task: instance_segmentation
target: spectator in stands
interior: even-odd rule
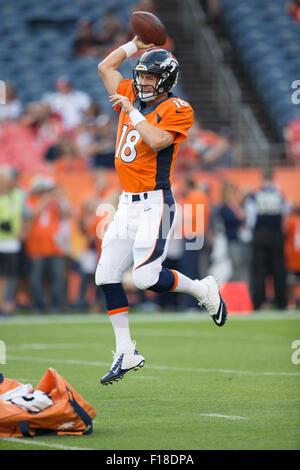
[[[264,172],[263,184],[260,189],[253,194],[247,201],[245,209],[248,213],[248,222],[253,228],[252,256],[251,277],[251,292],[254,308],[256,310],[260,309],[266,299],[265,288],[265,282],[268,275],[272,276],[275,294],[275,302],[280,309],[285,309],[287,305],[286,272],[284,254],[284,237],[283,230],[284,220],[288,209],[283,196],[278,187],[274,184],[272,170],[268,167]]]
[[[43,149],[42,142],[37,139],[37,134],[39,126],[35,112],[32,105],[28,105],[24,112],[19,119],[13,122],[6,122],[2,127],[0,135],[0,163],[8,163],[18,170],[36,170],[42,166],[43,166]]]
[[[115,122],[109,115],[101,115],[95,120],[95,125],[90,127],[89,132],[90,138],[90,142],[86,145],[85,150],[90,166],[100,168],[114,168],[115,138]]]
[[[300,119],[294,119],[289,122],[287,126],[284,130],[284,136],[285,140],[286,150],[287,159],[288,163],[298,167],[300,167]]]
[[[90,125],[94,125],[96,121],[97,118],[102,115],[105,115],[102,111],[101,107],[97,101],[93,99],[90,105],[83,113],[81,124]]]
[[[91,304],[87,298],[87,293],[89,289],[94,291],[94,297],[96,301],[96,292],[94,278],[95,271],[100,254],[101,246],[101,240],[98,239],[96,234],[97,226],[99,222],[99,218],[96,214],[97,207],[100,201],[95,198],[90,198],[84,202],[78,218],[78,225],[84,240],[84,247],[79,256],[80,282],[79,292],[76,304],[77,309],[90,308]]]
[[[21,240],[23,227],[24,207],[24,192],[17,186],[17,174],[13,167],[3,166],[0,169],[0,314],[5,315],[11,314],[14,310],[15,306],[15,301],[16,287],[18,272],[18,258],[21,248]]]
[[[164,23],[164,20],[156,9],[152,0],[141,0],[136,3],[134,3],[131,9],[132,13],[136,11],[145,11],[153,14],[161,18]],[[175,46],[174,42],[171,37],[167,34],[166,42],[161,47],[171,52],[174,52]],[[135,34],[131,26],[126,32],[127,36],[126,42],[132,39]],[[144,51],[140,50],[131,56],[131,60],[138,61],[138,58],[142,55]]]
[[[62,148],[67,147],[73,143],[73,139],[71,137],[68,132],[61,132],[58,136],[56,141],[48,148],[44,156],[45,161],[50,163],[52,165],[53,161],[54,162],[61,156]]]
[[[236,144],[234,144],[230,130],[226,129],[222,129],[222,135],[204,128],[200,122],[195,121],[189,133],[186,146],[190,155],[190,162],[194,164],[195,169],[199,169],[199,165],[204,170],[209,171],[217,167],[229,167],[236,166],[240,160],[240,156]]]
[[[194,147],[194,140],[193,131],[192,127],[189,131],[187,139],[183,142],[180,147],[178,156],[175,161],[174,168],[174,172],[181,174],[184,172],[196,171],[199,170],[199,156],[197,152]]]
[[[109,180],[109,169],[101,169],[99,170],[94,170],[92,174],[94,191],[89,198],[85,200],[79,213],[77,219],[77,225],[82,236],[83,246],[82,250],[78,255],[79,264],[80,284],[78,298],[75,307],[80,308],[89,308],[97,312],[105,303],[102,290],[95,289],[94,276],[95,271],[93,267],[94,263],[100,258],[102,241],[103,236],[107,228],[112,215],[107,212],[106,207],[107,203],[116,209],[118,202],[118,194],[112,186]],[[88,296],[88,292],[94,292],[93,296]],[[105,205],[102,211],[101,204]]]
[[[159,14],[158,13],[155,7],[153,0],[139,0],[133,5],[132,10],[133,11],[146,11],[155,15]]]
[[[95,189],[94,198],[98,199],[98,203],[103,202],[108,202],[115,205],[115,201],[118,205],[117,198],[117,189],[112,186],[109,178],[109,174],[113,174],[110,169],[104,168],[98,168],[93,171],[93,186]]]
[[[33,306],[34,310],[41,313],[45,312],[49,309],[53,311],[58,311],[63,307],[65,283],[64,274],[64,266],[66,245],[65,232],[65,226],[64,222],[72,215],[70,204],[61,193],[54,180],[50,177],[38,174],[32,179],[27,205],[30,215],[30,224],[27,235],[26,248],[27,254],[30,259],[31,267],[30,276],[33,298]],[[50,285],[50,301],[48,306],[45,301],[45,279],[47,275]]]
[[[228,127],[220,127],[219,134],[224,141],[228,143],[228,149],[224,153],[220,159],[216,163],[215,167],[221,167],[230,168],[243,165],[243,157],[241,149],[239,143],[235,141],[234,136],[232,130]]]
[[[39,149],[43,156],[47,154],[49,148],[55,144],[60,135],[63,131],[63,125],[60,116],[52,112],[49,104],[41,102],[33,102],[28,105],[25,112],[22,117],[22,121],[31,131],[35,144]]]
[[[152,0],[141,0],[139,1],[133,5],[132,10],[131,8],[132,13],[135,11],[145,11],[153,14],[157,16],[162,17],[156,9],[154,4]],[[161,47],[171,52],[174,52],[175,46],[174,42],[171,37],[167,34],[166,42]],[[138,58],[138,57],[142,55],[143,51],[139,49],[132,57],[133,61],[135,58],[137,62]],[[132,28],[126,32],[129,36],[127,40],[125,42],[129,41],[134,35]],[[163,22],[164,22],[164,18],[161,18]]]
[[[222,201],[219,210],[220,217],[223,222],[226,236],[228,253],[231,263],[232,270],[231,281],[237,281],[241,280],[241,271],[243,262],[242,255],[242,247],[240,237],[240,230],[245,220],[245,214],[241,204],[241,198],[237,187],[230,182],[224,182],[222,190]]]
[[[294,19],[297,23],[300,23],[300,0],[291,0],[293,1],[288,1],[286,5],[286,8],[288,12]]]
[[[79,149],[79,152],[86,157],[90,156],[89,155],[89,147],[98,139],[97,135],[99,122],[104,123],[108,122],[111,118],[111,116],[105,113],[103,113],[99,104],[93,101],[90,106],[83,114],[82,120],[79,126],[77,126],[75,136],[75,142]]]
[[[102,42],[97,36],[94,32],[93,27],[93,21],[89,18],[83,18],[78,21],[77,26],[77,36],[74,41],[73,46],[73,54],[78,57],[81,56],[85,56],[89,55],[94,56],[100,56],[104,52],[102,48]]]
[[[296,288],[297,284],[300,285],[300,206],[296,206],[287,217],[284,228],[285,240],[285,264],[287,271],[288,297],[288,301],[291,306],[300,307],[300,294],[297,295]]]
[[[127,32],[129,31],[123,31],[121,30],[114,36],[113,41],[106,49],[105,51],[105,55],[110,53],[117,48],[130,40],[133,34],[132,32],[132,35]],[[132,60],[138,60],[138,57],[140,54],[138,50],[132,57]]]
[[[166,41],[165,44],[161,47],[173,53],[175,50],[175,44],[173,40],[170,35],[167,35]]]
[[[105,12],[103,16],[101,17],[101,21],[94,28],[99,31],[97,35],[98,40],[100,41],[103,46],[108,47],[112,45],[114,41],[117,34],[122,30],[122,26],[120,22],[115,13],[114,9],[108,8]]]
[[[21,102],[17,97],[16,90],[12,84],[7,83],[5,87],[5,104],[0,104],[0,126],[5,122],[10,121],[14,121],[20,118],[23,110],[23,106]]]
[[[212,22],[216,21],[219,17],[221,10],[220,0],[201,0],[201,3],[206,14],[207,20],[211,22]]]
[[[181,271],[184,271],[192,279],[196,279],[201,278],[201,274],[204,270],[203,263],[206,264],[205,258],[207,253],[208,246],[205,242],[206,234],[208,234],[210,226],[210,202],[208,196],[200,187],[200,186],[191,175],[185,182],[181,200],[183,215],[184,255],[181,260]],[[183,294],[183,305],[187,308],[198,308],[198,302],[193,297]]]
[[[74,171],[79,171],[87,168],[87,163],[85,158],[79,154],[79,152],[76,146],[70,138],[65,140],[58,146],[57,153],[57,157],[54,163],[54,169],[57,171],[67,172]]]
[[[239,230],[239,237],[241,245],[241,257],[242,261],[240,264],[240,280],[245,282],[250,286],[250,276],[251,268],[252,252],[253,228],[251,224],[251,212],[249,215],[246,209],[247,205],[247,200],[252,197],[252,190],[245,188],[241,189],[241,205],[243,209],[245,215],[245,219]]]
[[[60,77],[55,83],[56,92],[47,93],[42,97],[42,101],[49,104],[53,112],[58,114],[61,116],[64,127],[68,130],[75,128],[81,122],[84,111],[90,106],[92,101],[89,95],[85,92],[73,89],[71,81],[66,77]]]

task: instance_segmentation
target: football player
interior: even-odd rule
[[[169,239],[173,229],[176,206],[172,192],[172,172],[174,163],[180,144],[187,136],[188,131],[193,122],[193,109],[188,103],[173,95],[171,91],[178,79],[179,65],[177,59],[167,50],[155,48],[153,44],[144,44],[136,36],[133,40],[117,48],[99,63],[98,70],[115,109],[119,111],[119,122],[116,141],[115,166],[123,189],[117,211],[104,236],[101,255],[95,276],[95,282],[102,287],[106,300],[108,314],[114,330],[116,341],[116,350],[111,368],[101,381],[105,385],[122,378],[128,372],[144,365],[144,357],[136,348],[131,338],[128,317],[128,300],[122,284],[122,275],[133,263],[132,278],[137,288],[144,290],[149,289],[156,292],[181,292],[188,293],[198,299],[199,303],[204,305],[218,327],[224,325],[227,315],[226,305],[219,293],[217,281],[211,276],[198,280],[192,280],[180,272],[161,267],[167,253]],[[125,60],[141,49],[145,49],[133,71],[133,79],[123,79],[118,69]]]

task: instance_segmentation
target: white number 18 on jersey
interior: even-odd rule
[[[130,130],[127,134],[126,139],[125,137],[128,127],[128,126],[124,124],[122,130],[116,154],[116,158],[121,158],[124,162],[129,163],[136,159],[137,152],[135,147],[141,137],[138,131],[135,129]]]

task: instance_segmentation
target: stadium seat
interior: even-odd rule
[[[29,102],[40,99],[42,94],[53,90],[54,81],[61,76],[71,76],[74,87],[88,92],[105,107],[106,112],[111,112],[111,106],[107,99],[107,93],[97,73],[98,58],[89,57],[75,58],[72,54],[72,48],[73,42],[77,35],[76,23],[79,18],[86,17],[100,21],[108,7],[114,9],[122,23],[127,23],[134,0],[111,0],[107,2],[96,0],[49,0],[45,2],[38,0],[19,0],[15,4],[0,0],[1,11],[0,32],[0,57],[1,79],[14,83],[20,98],[25,106]],[[131,70],[133,63],[122,64],[121,71],[124,77],[132,78]]]
[[[246,71],[252,81],[258,96],[278,131],[281,136],[286,122],[296,111],[291,105],[291,84],[298,76],[300,72],[299,50],[300,36],[300,28],[287,12],[285,1],[277,0],[270,2],[262,2],[254,0],[245,4],[234,0],[221,0],[221,6],[222,10],[221,19],[228,34],[233,42]]]

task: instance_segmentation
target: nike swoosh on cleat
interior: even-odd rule
[[[223,316],[223,308],[226,308],[223,301],[221,297],[220,298],[220,308],[219,306],[220,313],[214,316],[215,321],[217,324],[221,323]],[[218,318],[217,316],[218,315]]]
[[[176,110],[176,113],[184,113],[184,111],[180,111]]]

